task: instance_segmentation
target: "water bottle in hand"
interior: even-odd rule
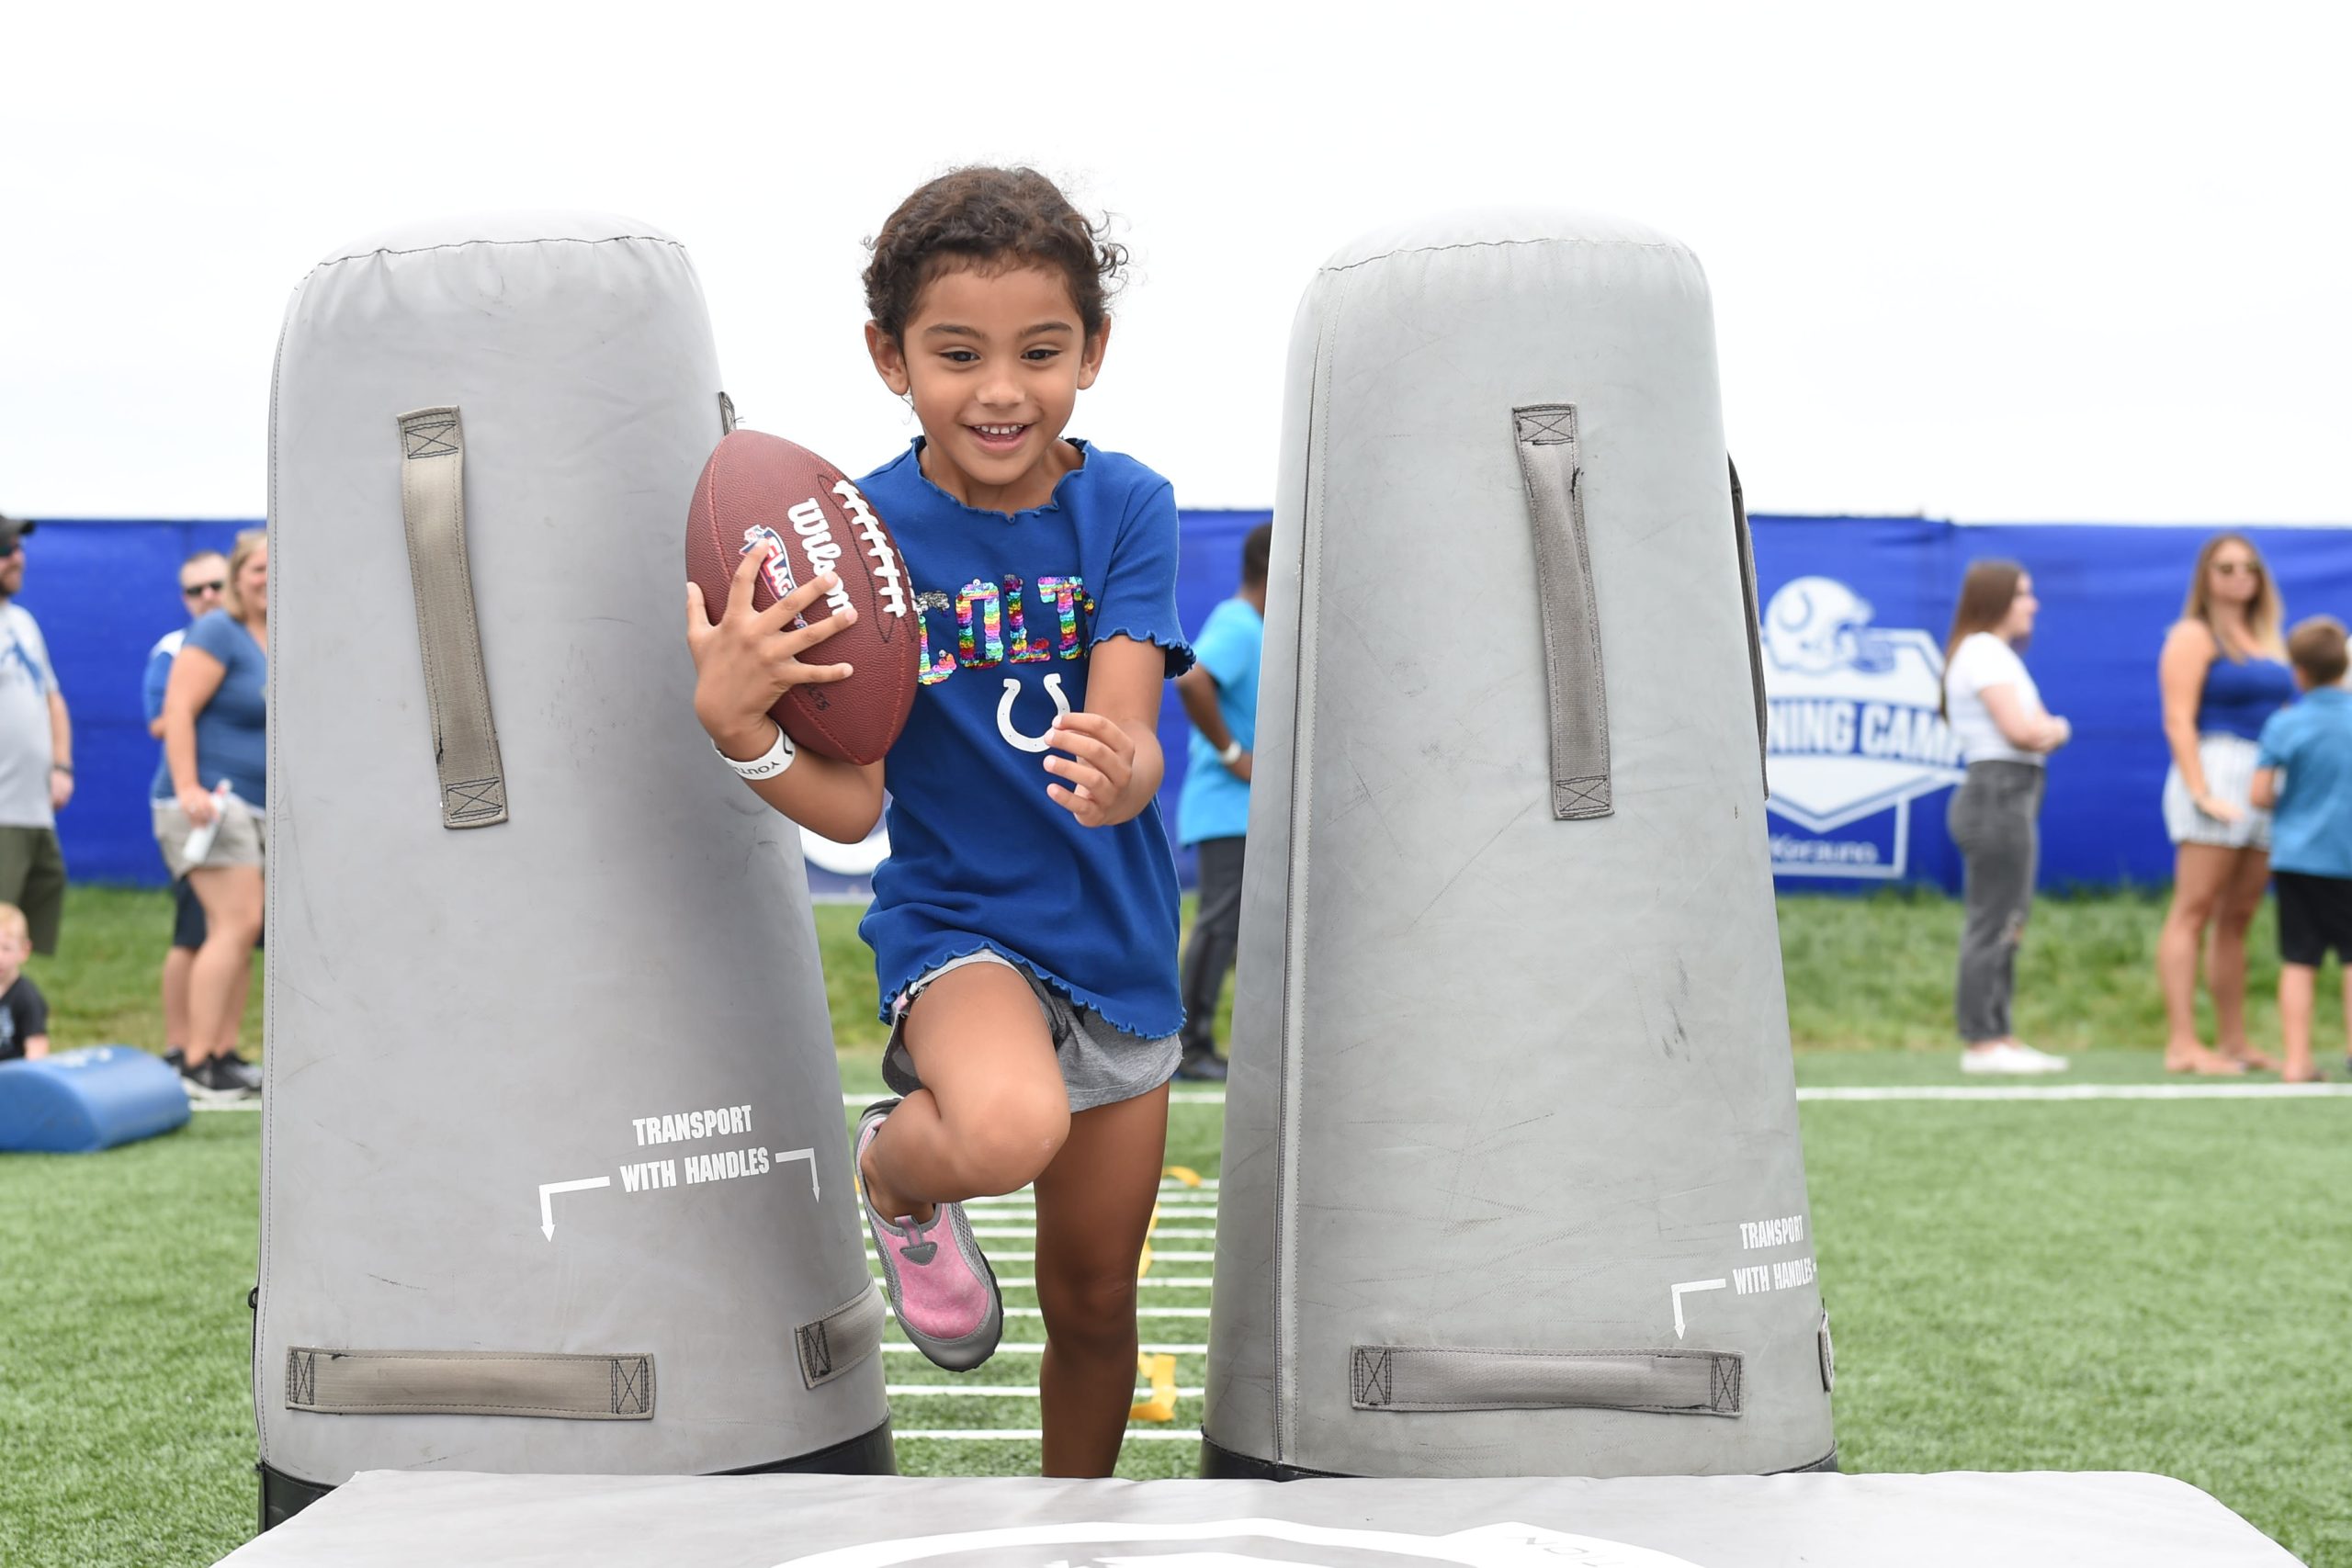
[[[187,865],[191,869],[200,864],[209,854],[220,830],[232,791],[231,782],[223,778],[212,792],[215,812],[212,821],[193,828],[185,844],[183,853]]]

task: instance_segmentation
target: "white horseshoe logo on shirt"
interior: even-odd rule
[[[1044,734],[1033,737],[1023,734],[1012,725],[1012,708],[1022,684],[1017,678],[1008,677],[1003,680],[1003,689],[997,712],[997,722],[1001,736],[1012,746],[1029,752],[1043,752],[1050,749]],[[1063,693],[1061,673],[1057,671],[1044,676],[1043,685],[1052,699],[1057,711],[1057,719],[1071,712],[1070,705]]]

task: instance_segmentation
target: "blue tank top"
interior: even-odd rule
[[[2296,696],[2296,689],[2290,666],[2277,660],[2256,657],[2239,662],[2217,656],[2207,672],[2196,720],[2199,733],[2225,733],[2252,740],[2259,739],[2264,722]]]

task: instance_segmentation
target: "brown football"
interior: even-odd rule
[[[744,553],[773,539],[781,550],[754,579],[753,609],[764,609],[829,569],[841,585],[797,624],[818,625],[844,604],[858,614],[848,627],[803,651],[800,658],[814,663],[849,662],[855,672],[840,682],[793,686],[769,712],[797,746],[859,765],[880,761],[903,728],[918,686],[920,630],[905,565],[885,525],[852,481],[819,456],[774,434],[740,428],[725,435],[711,454],[696,484],[687,523],[685,564],[714,621],[725,613],[735,571]]]

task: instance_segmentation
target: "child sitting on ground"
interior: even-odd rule
[[[49,1055],[48,1006],[38,987],[21,972],[32,952],[28,922],[23,911],[14,905],[0,904],[0,1060],[41,1058]]]
[[[2311,1055],[2311,1025],[2317,970],[2331,947],[2347,965],[2345,971],[2347,1032],[2352,1032],[2352,693],[2340,684],[2347,670],[2346,628],[2334,617],[2319,616],[2301,622],[2286,642],[2301,697],[2270,717],[2262,729],[2251,795],[2253,805],[2274,811],[2271,860],[2278,897],[2281,967],[2278,1003],[2286,1082],[2319,1081]]]

